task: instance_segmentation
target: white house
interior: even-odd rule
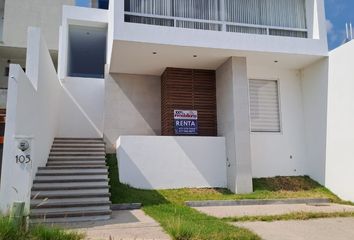
[[[110,0],[108,9],[64,6],[59,37],[58,69],[56,73],[40,30],[31,28],[28,34],[26,73],[17,65],[12,65],[10,70],[5,139],[0,195],[1,209],[6,212],[13,201],[25,201],[27,209],[37,206],[41,199],[49,198],[48,206],[60,208],[74,218],[86,211],[85,216],[109,216],[109,205],[106,170],[102,164],[104,151],[118,154],[120,181],[137,188],[154,189],[193,187],[226,187],[236,193],[252,192],[252,178],[277,176],[308,175],[346,199],[354,201],[354,192],[347,186],[352,177],[350,121],[353,117],[351,102],[350,51],[354,51],[352,41],[328,54],[323,0]],[[56,210],[44,209],[34,211],[36,217],[51,213],[58,217]],[[72,213],[74,207],[81,206],[78,202],[85,201],[92,208]],[[98,1],[98,7],[107,8],[108,1]],[[29,148],[23,151],[18,149],[25,146],[29,142]],[[66,187],[57,187],[64,182]]]

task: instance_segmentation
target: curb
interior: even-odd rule
[[[142,205],[141,203],[128,203],[124,204],[112,204],[111,206],[111,210],[132,210],[141,209]]]
[[[185,204],[190,207],[200,207],[221,206],[233,206],[254,205],[265,205],[286,204],[322,204],[331,203],[330,199],[326,198],[306,198],[302,199],[259,199],[261,200],[256,199],[234,200],[220,200],[198,201],[186,201]]]

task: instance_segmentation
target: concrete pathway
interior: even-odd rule
[[[248,228],[260,236],[264,240],[350,240],[354,239],[354,218],[327,218],[325,219],[318,219],[302,221],[287,221],[265,222],[255,222],[231,223],[236,226]]]
[[[148,216],[141,210],[126,210],[122,211],[113,211],[112,215],[112,219],[107,221],[103,221],[80,223],[71,223],[67,227],[76,231],[82,232],[86,233],[87,240],[145,240],[170,240],[171,238],[166,234],[158,223]]]
[[[206,207],[196,207],[195,209],[212,216],[220,218],[228,217],[245,216],[257,216],[274,215],[285,214],[295,212],[324,212],[328,213],[333,212],[344,212],[342,211],[350,212],[354,212],[354,206],[334,204],[321,204],[317,205],[295,204],[281,204],[279,205],[257,205],[235,206],[228,206]]]

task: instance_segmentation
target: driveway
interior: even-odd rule
[[[231,217],[254,216],[279,215],[292,213],[297,212],[311,212],[320,213],[343,212],[354,212],[354,206],[335,204],[319,204],[315,205],[301,204],[273,204],[271,205],[257,205],[235,206],[228,206],[206,207],[196,207],[195,209],[204,213],[218,218]]]
[[[325,219],[320,219],[301,221],[287,221],[265,222],[252,222],[236,223],[232,223],[233,225],[247,228],[259,235],[262,239],[267,240],[350,240],[354,239],[354,218],[329,218]]]

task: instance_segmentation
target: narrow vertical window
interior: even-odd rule
[[[274,80],[255,80],[253,79],[249,81],[250,101],[251,127],[251,132],[281,132],[280,111],[279,96],[278,85],[278,81]]]

